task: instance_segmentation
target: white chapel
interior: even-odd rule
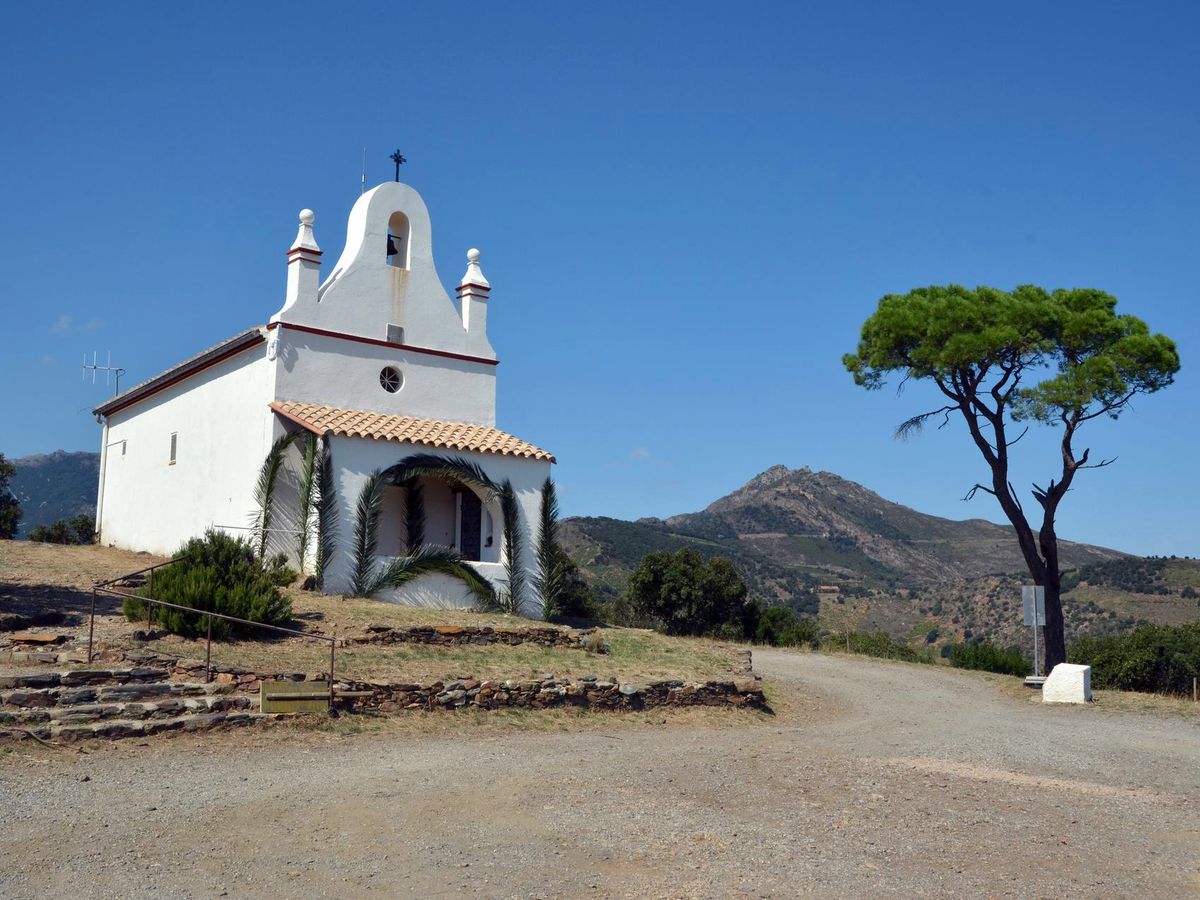
[[[312,210],[301,210],[298,233],[287,254],[286,290],[282,305],[267,322],[247,329],[109,400],[94,410],[103,430],[97,510],[98,539],[105,545],[167,554],[212,527],[243,535],[256,514],[255,486],[271,446],[291,431],[319,435],[332,467],[336,513],[335,551],[324,564],[323,590],[332,594],[349,591],[357,500],[371,474],[394,469],[407,458],[438,456],[475,465],[494,484],[509,482],[519,510],[519,568],[532,586],[540,494],[555,458],[548,452],[495,428],[497,357],[486,333],[490,287],[481,270],[478,250],[468,250],[466,271],[452,300],[434,269],[429,211],[415,189],[395,181],[365,192],[352,207],[343,253],[322,280],[322,252],[314,236]],[[505,587],[504,520],[496,494],[456,479],[422,476],[424,543],[453,549],[499,590]],[[389,483],[382,489],[376,552],[381,562],[408,552],[402,484]],[[433,574],[381,596],[401,603],[468,605],[472,600],[462,583],[444,575]],[[286,526],[272,531],[273,549],[291,547]],[[297,502],[294,488],[280,491],[281,503]],[[294,511],[275,520],[296,526]],[[528,607],[541,604],[530,587]]]

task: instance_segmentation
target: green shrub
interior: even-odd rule
[[[292,613],[290,601],[281,594],[277,586],[288,572],[286,584],[296,576],[275,558],[263,567],[248,541],[211,529],[203,537],[190,539],[175,556],[175,563],[154,572],[154,599],[200,610],[210,611],[265,624],[280,625],[289,621]],[[187,637],[196,637],[207,633],[207,616],[156,606],[152,610],[156,623],[174,633]],[[217,639],[239,634],[263,635],[261,630],[212,619],[212,633]],[[130,620],[143,620],[146,616],[146,604],[139,599],[127,598],[122,609]],[[148,585],[137,592],[140,596],[148,596]]]
[[[647,554],[630,577],[627,589],[628,603],[635,615],[653,620],[668,635],[708,635],[722,631],[724,626],[732,626],[745,635],[746,616],[754,614],[753,601],[747,602],[748,589],[745,582],[730,560],[719,557],[706,560],[694,550],[687,547],[674,554],[659,552]]]
[[[87,514],[80,514],[69,520],[59,519],[48,525],[37,525],[30,530],[28,537],[29,541],[36,542],[75,545],[84,545],[93,543],[95,538],[95,518]]]
[[[804,644],[815,646],[819,645],[819,635],[814,621],[808,617],[797,617],[791,609],[786,607],[770,607],[763,612],[758,620],[754,636],[757,642],[774,646],[798,646]]]
[[[848,649],[848,652],[880,658],[894,659],[904,661],[922,663],[933,663],[934,659],[931,651],[925,650],[918,652],[905,643],[892,638],[883,631],[876,632],[853,632],[846,634],[832,636],[824,643],[828,648],[836,650]]]
[[[949,656],[951,665],[960,668],[1023,676],[1031,674],[1032,664],[1017,647],[1002,648],[983,641],[969,641],[951,646]]]
[[[1191,693],[1193,678],[1200,676],[1200,621],[1179,626],[1143,624],[1127,634],[1084,638],[1076,641],[1068,648],[1068,661],[1092,666],[1092,683],[1096,688],[1179,694]]]

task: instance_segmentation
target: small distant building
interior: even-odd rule
[[[826,584],[817,586],[817,591],[823,593],[840,593],[840,587],[837,585],[831,585]]]
[[[467,266],[453,301],[434,270],[429,212],[415,189],[395,181],[363,193],[350,212],[345,249],[322,282],[322,252],[314,236],[312,211],[301,210],[298,232],[288,252],[284,303],[268,321],[245,329],[99,406],[95,412],[103,428],[96,524],[102,544],[166,554],[213,526],[242,535],[256,512],[254,489],[263,460],[277,438],[298,429],[322,436],[331,453],[338,499],[338,553],[326,567],[325,590],[342,593],[348,587],[355,504],[366,478],[415,454],[436,454],[475,462],[496,484],[509,479],[518,497],[524,568],[532,575],[541,487],[555,459],[548,451],[495,428],[497,356],[486,334],[490,285],[481,270],[478,250],[467,251]],[[453,547],[496,586],[504,586],[502,518],[497,502],[476,489],[431,477],[422,479],[426,543]],[[385,488],[379,527],[379,554],[382,559],[407,552],[400,486]],[[387,598],[407,603],[469,604],[463,585],[444,576],[431,576]]]

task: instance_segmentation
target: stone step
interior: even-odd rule
[[[67,687],[91,684],[142,684],[166,681],[168,673],[165,669],[148,667],[134,667],[130,668],[110,669],[87,668],[58,671],[20,672],[0,672],[0,691],[18,688],[30,688]]]
[[[222,727],[254,724],[276,716],[245,710],[235,710],[194,714],[161,719],[107,719],[96,722],[63,724],[43,723],[26,728],[6,728],[0,723],[0,735],[22,736],[29,734],[45,740],[73,741],[92,738],[99,739],[111,739],[146,736],[169,731],[197,732]]]
[[[0,709],[0,722],[24,725],[49,724],[83,724],[111,719],[141,720],[174,718],[190,714],[257,709],[257,699],[244,695],[214,695],[198,697],[168,698],[155,702],[77,704],[73,705],[9,710]]]
[[[75,687],[33,687],[0,691],[0,710],[5,707],[26,708],[51,707],[99,703],[154,702],[169,698],[192,697],[202,697],[232,693],[236,686],[231,684],[187,682],[151,682],[141,683],[86,685]]]

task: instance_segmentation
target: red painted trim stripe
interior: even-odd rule
[[[281,325],[285,329],[372,345],[436,356],[495,366],[500,362],[496,360],[405,344],[391,342],[291,323],[272,322],[267,326],[269,330]]]
[[[107,418],[166,389],[215,365],[247,350],[252,349],[265,341],[261,335],[247,343],[236,346],[198,365],[194,368],[190,368],[160,383],[148,387],[144,392],[130,398],[116,407],[101,414]]]

